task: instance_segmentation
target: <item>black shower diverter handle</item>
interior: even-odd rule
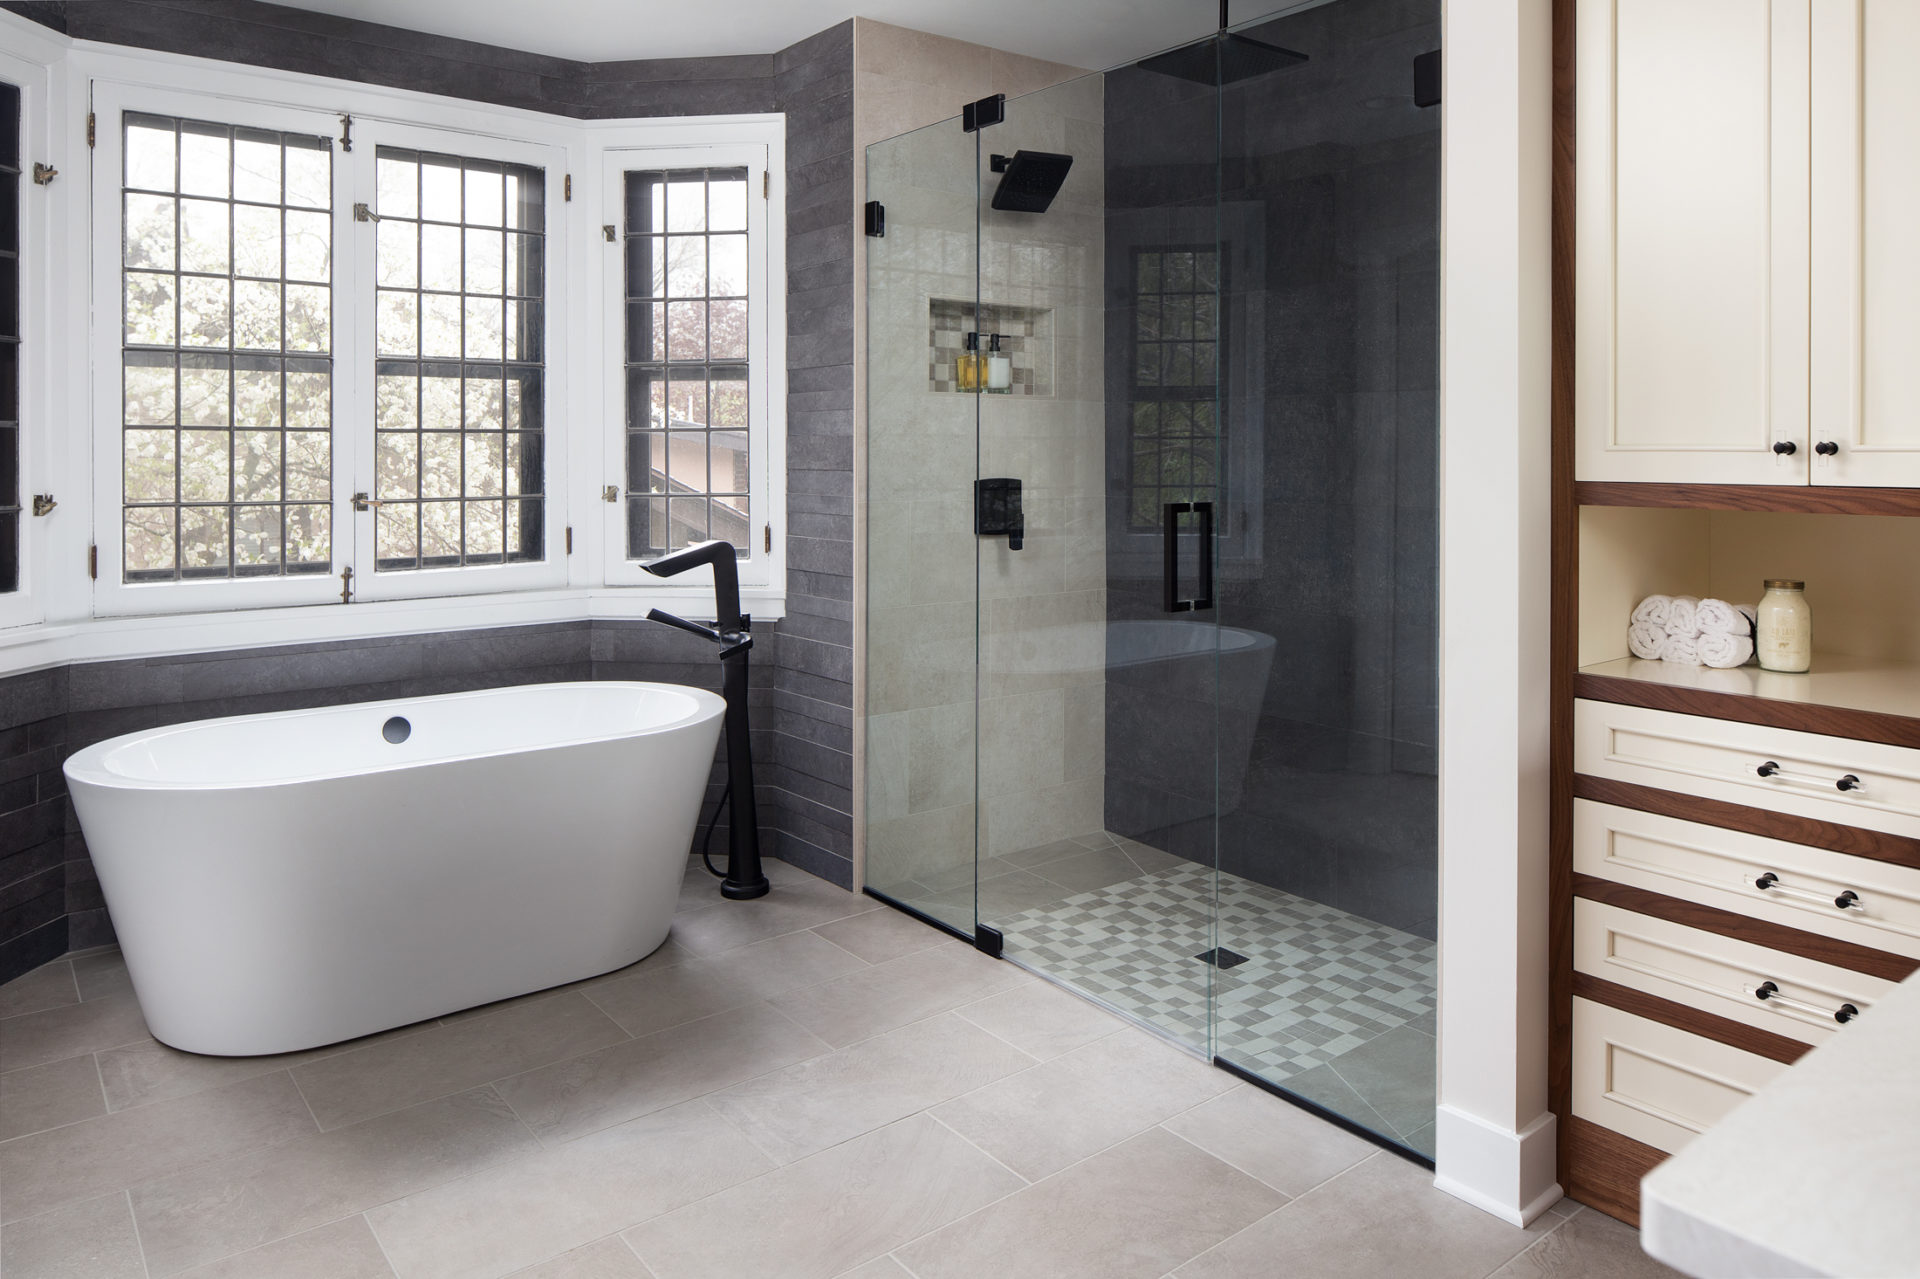
[[[976,536],[1007,536],[1009,550],[1020,551],[1024,544],[1024,517],[1022,503],[1022,482],[1016,478],[982,478],[976,480]]]

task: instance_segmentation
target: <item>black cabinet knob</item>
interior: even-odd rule
[[[1835,456],[1839,451],[1839,445],[1832,441],[1821,441],[1814,444],[1815,452],[1822,456]]]
[[[1840,792],[1845,792],[1860,788],[1862,784],[1859,778],[1852,774],[1846,774],[1836,781],[1835,786]]]
[[[1797,452],[1797,444],[1792,441],[1785,440],[1775,442],[1772,446],[1772,450],[1776,455],[1789,456]]]

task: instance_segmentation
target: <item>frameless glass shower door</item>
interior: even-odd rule
[[[1307,5],[1161,56],[1006,101],[1002,119],[970,133],[956,119],[869,148],[867,195],[885,205],[886,237],[869,239],[866,881],[872,889],[1122,1013],[1199,1054],[1417,1157],[1432,1151],[1434,1029],[1438,109],[1413,102],[1413,60],[1439,45],[1439,0],[1335,0]]]

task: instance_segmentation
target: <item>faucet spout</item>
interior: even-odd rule
[[[744,630],[740,608],[736,549],[726,540],[712,540],[687,547],[642,565],[644,570],[655,576],[670,577],[703,565],[712,566],[715,593],[715,628],[722,633]]]

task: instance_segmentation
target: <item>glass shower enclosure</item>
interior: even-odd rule
[[[1415,99],[1415,62],[1439,47],[1440,0],[1318,0],[1132,65],[1001,102],[869,147],[866,197],[884,206],[884,235],[869,239],[866,488],[865,881],[869,890],[1110,1007],[1229,1069],[1418,1158],[1432,1156],[1435,1032],[1439,107]]]

